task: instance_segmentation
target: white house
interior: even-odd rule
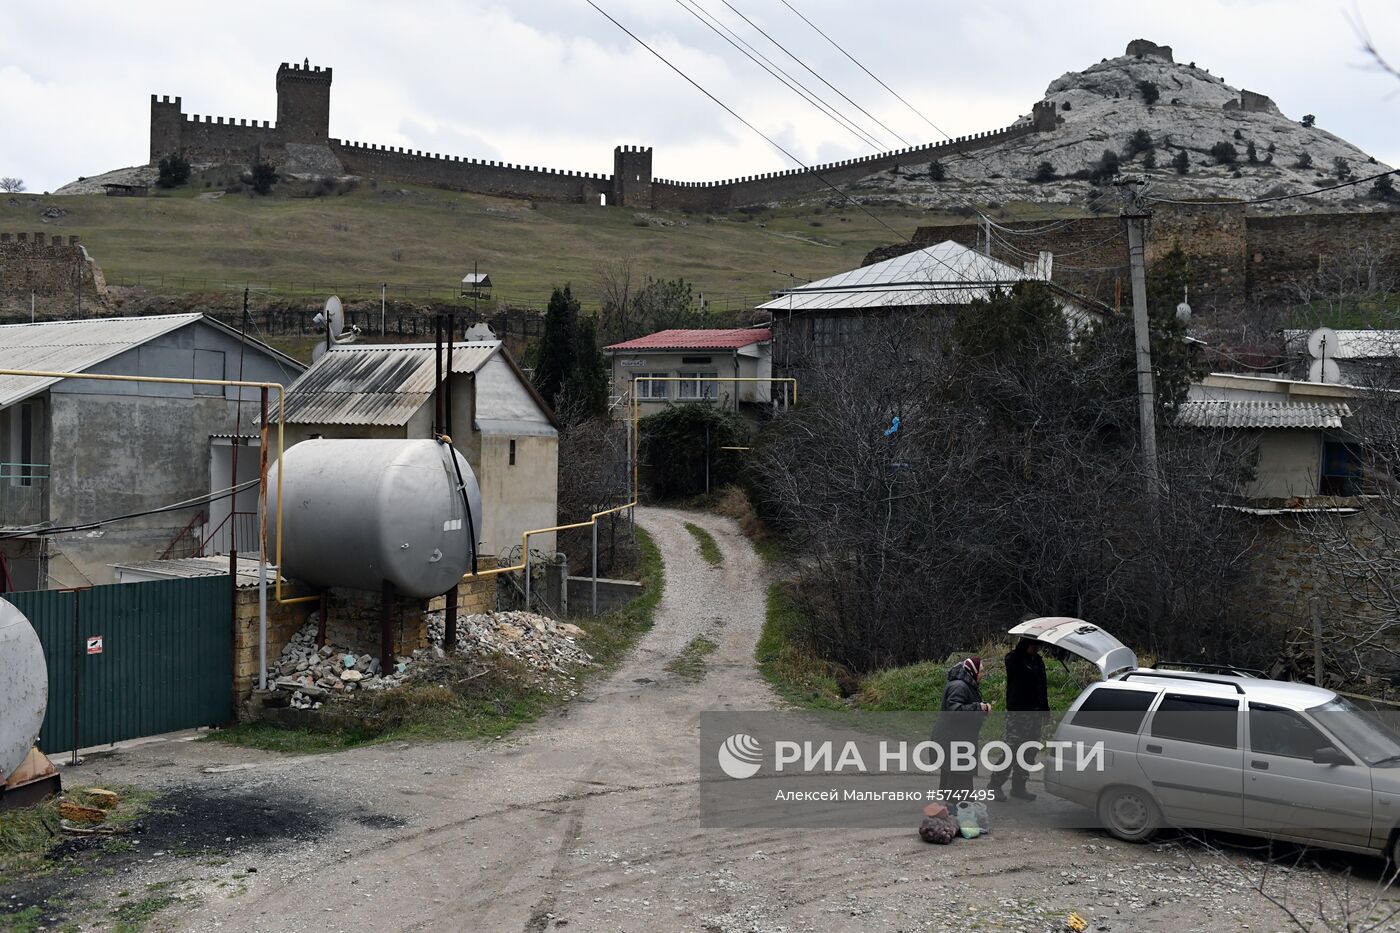
[[[641,417],[655,413],[671,403],[708,403],[740,411],[746,406],[769,405],[774,399],[772,384],[772,331],[766,327],[724,329],[680,329],[666,330],[608,346],[603,351],[610,361],[613,395],[620,398],[629,392],[636,399]],[[615,417],[628,417],[628,406],[614,405]]]

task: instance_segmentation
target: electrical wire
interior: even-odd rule
[[[730,30],[721,23],[717,26],[704,18],[715,19],[694,0],[673,0],[712,31],[803,99],[857,138],[861,142],[878,150],[888,148],[883,142],[877,140],[841,116],[822,101],[804,89],[779,68],[771,63],[756,50],[748,51],[738,43],[744,40],[727,36],[721,29]]]
[[[676,65],[591,0],[585,0],[588,4],[688,83],[794,163],[812,175],[827,187],[906,243],[910,243],[910,237],[898,231],[885,221],[829,181],[817,171],[806,164],[692,78]]]
[[[106,525],[141,517],[175,511],[224,499],[260,484],[261,479],[255,479],[210,494],[155,508],[68,526],[29,526],[25,528],[0,534],[0,540],[23,537],[40,537],[55,534],[92,530],[100,528]]]
[[[774,38],[735,7],[727,0],[721,0],[722,3],[776,47],[876,124],[908,147],[914,146],[907,139],[881,121],[825,78]]]
[[[1255,204],[1281,201],[1301,197],[1306,197],[1371,181],[1390,175],[1400,174],[1400,169],[1394,169],[1305,192],[1243,200],[1222,200],[1216,201],[1180,200],[1152,197],[1145,197],[1144,201],[1156,203],[1195,206],[1222,206]]]

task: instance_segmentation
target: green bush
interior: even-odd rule
[[[707,483],[713,489],[737,481],[743,461],[735,453],[720,448],[748,446],[748,431],[743,421],[731,411],[718,409],[714,404],[702,402],[674,406],[641,420],[638,427],[642,461],[648,467],[651,490],[661,499],[682,498],[706,492]],[[707,387],[718,385],[701,383]]]
[[[1150,81],[1142,80],[1137,83],[1137,89],[1148,106],[1152,106],[1159,100],[1160,92],[1156,84]]]
[[[274,166],[269,162],[259,159],[250,166],[251,182],[254,191],[260,195],[267,195],[279,178]]]
[[[1234,164],[1237,160],[1239,154],[1237,149],[1232,143],[1225,141],[1215,143],[1211,148],[1210,153],[1217,163],[1221,165],[1230,164]]]
[[[1038,183],[1053,181],[1057,176],[1054,166],[1050,161],[1042,161],[1038,166],[1031,180]]]
[[[187,184],[191,174],[191,167],[189,161],[183,157],[183,153],[171,153],[162,158],[158,164],[158,174],[157,183],[158,187],[168,189]]]

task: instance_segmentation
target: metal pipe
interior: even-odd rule
[[[447,317],[447,361],[445,382],[443,394],[443,434],[450,435],[453,430],[452,414],[453,388],[451,383],[454,357],[455,314],[449,313]],[[451,651],[455,649],[457,641],[457,622],[459,583],[455,583],[445,595],[444,618],[444,651]],[[473,557],[473,569],[475,569],[475,541],[468,541]],[[470,512],[470,502],[464,493],[463,502],[466,510]],[[449,456],[454,457],[454,468],[456,467],[455,454],[449,444]],[[474,524],[469,519],[468,526],[474,537]]]
[[[259,468],[260,478],[258,504],[259,520],[259,563],[258,586],[259,624],[259,690],[265,690],[267,678],[267,528],[266,513],[267,499],[266,495],[268,460],[267,456],[269,435],[268,422],[268,390],[263,387],[260,391],[260,431]]]
[[[592,531],[592,568],[591,591],[591,614],[596,616],[598,611],[597,600],[598,578],[598,525],[596,521],[591,523]]]

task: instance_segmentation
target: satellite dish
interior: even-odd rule
[[[498,338],[490,326],[484,322],[473,324],[473,325],[467,329],[464,336],[467,341],[492,341]]]
[[[313,346],[312,355],[313,364],[328,352],[328,348],[325,342],[319,341]]]
[[[1307,340],[1307,348],[1310,356],[1315,360],[1336,358],[1339,347],[1339,338],[1333,329],[1326,327],[1319,327],[1310,334]]]
[[[337,296],[332,296],[325,302],[324,315],[333,341],[338,340],[344,330],[344,312],[342,303]]]
[[[1341,382],[1340,368],[1334,358],[1329,357],[1324,359],[1314,359],[1310,365],[1308,382],[1323,383],[1337,384]]]
[[[38,737],[46,711],[48,694],[48,679],[43,648],[37,635],[25,616],[8,601],[0,600],[0,695],[0,782],[22,764]]]

